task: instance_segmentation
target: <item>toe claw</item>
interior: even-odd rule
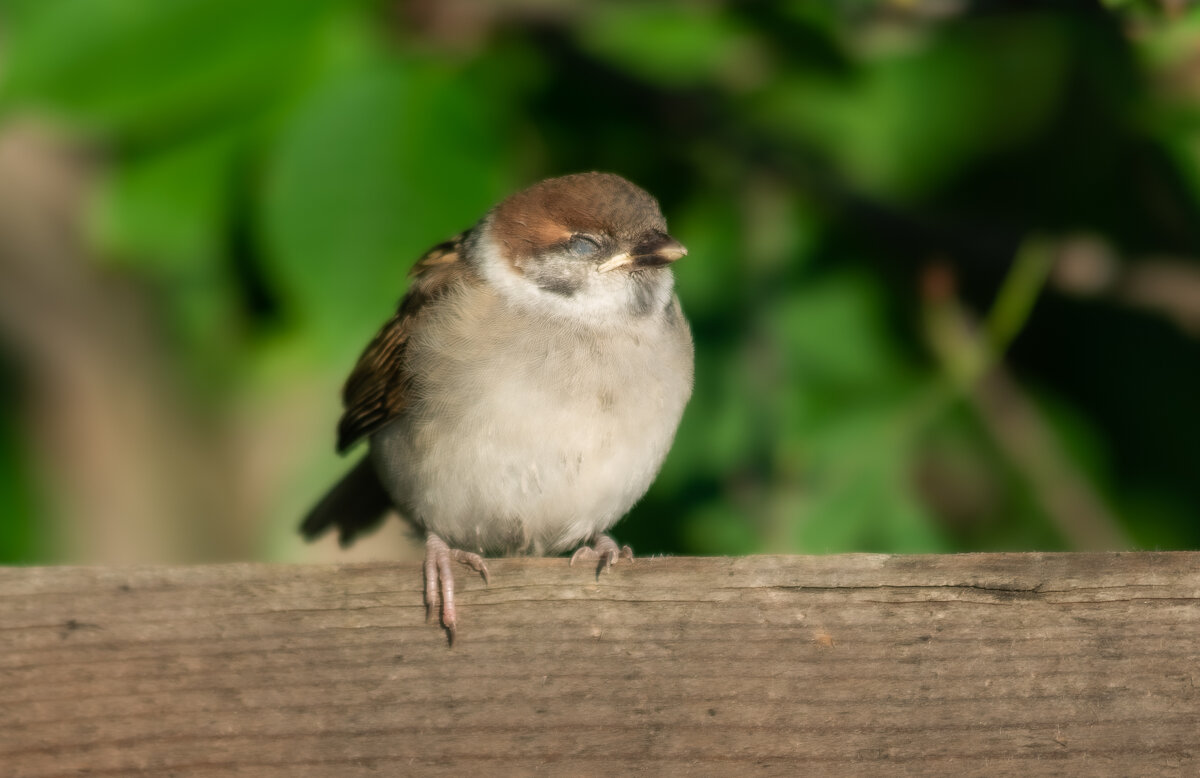
[[[595,549],[585,545],[576,550],[571,557],[569,562],[569,566],[574,566],[575,562],[582,559],[589,559],[596,555]]]
[[[482,575],[486,584],[490,581],[486,564],[479,554],[451,548],[437,535],[429,533],[426,540],[426,556],[424,567],[426,615],[427,622],[438,612],[441,625],[445,629],[449,645],[453,646],[457,633],[457,621],[454,597],[454,580],[450,562],[455,561],[466,565]]]
[[[570,559],[569,565],[573,566],[576,561],[581,559],[598,560],[596,572],[597,577],[606,572],[621,559],[632,560],[633,556],[632,549],[627,545],[623,547],[618,547],[615,541],[607,535],[601,534],[594,538],[591,545],[585,545],[576,550]]]
[[[480,574],[485,583],[490,583],[489,572],[485,560],[478,554],[457,549],[453,549],[450,554],[454,560],[469,567],[474,571]]]

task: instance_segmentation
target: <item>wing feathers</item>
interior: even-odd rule
[[[455,284],[460,283],[470,271],[460,257],[465,232],[454,238],[436,246],[426,253],[410,271],[410,286],[397,311],[376,335],[361,356],[343,388],[344,411],[338,426],[337,451],[344,452],[360,439],[371,434],[402,413],[407,405],[411,379],[406,367],[405,352],[414,323]]]

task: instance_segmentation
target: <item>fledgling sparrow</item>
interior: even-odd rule
[[[412,269],[410,286],[397,311],[370,343],[345,384],[337,447],[340,453],[367,437],[369,453],[313,508],[300,529],[309,539],[336,525],[344,545],[394,507],[426,537],[425,592],[427,615],[437,610],[452,643],[456,627],[451,559],[489,577],[481,554],[556,554],[583,544],[572,558],[599,559],[598,573],[632,554],[605,534],[647,490],[668,452],[693,384],[693,344],[674,289],[671,267],[687,250],[668,234],[656,199],[623,178],[607,173],[586,173],[545,180],[504,200],[467,231],[427,252]]]

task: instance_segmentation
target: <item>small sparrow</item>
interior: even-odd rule
[[[300,529],[309,540],[336,525],[343,545],[380,520],[392,505],[426,537],[425,596],[428,617],[436,610],[452,644],[457,626],[451,560],[462,563],[489,579],[482,554],[547,555],[579,547],[572,559],[598,559],[597,574],[631,553],[605,534],[648,490],[670,446],[693,385],[693,343],[673,287],[672,264],[688,252],[668,233],[656,199],[623,178],[607,173],[586,173],[545,180],[502,201],[472,228],[428,251],[412,269],[410,286],[397,311],[369,344],[345,384],[337,447],[341,453],[366,437],[369,453],[312,509]]]

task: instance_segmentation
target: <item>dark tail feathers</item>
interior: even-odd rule
[[[300,531],[309,542],[315,539],[331,527],[337,527],[340,545],[344,547],[350,545],[358,535],[374,529],[381,523],[392,504],[390,499],[380,482],[368,457],[364,457],[329,491],[307,515],[300,527]]]

